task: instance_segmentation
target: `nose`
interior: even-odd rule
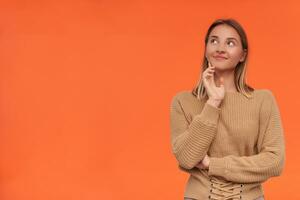
[[[223,44],[221,42],[217,47],[216,49],[217,53],[224,53],[225,52],[225,48]]]

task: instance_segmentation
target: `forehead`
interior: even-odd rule
[[[228,25],[222,24],[223,25],[219,25],[215,27],[214,27],[209,36],[213,36],[211,35],[218,36],[220,38],[225,38],[223,39],[230,38],[237,38],[235,39],[240,40],[240,36],[239,35],[235,29]]]

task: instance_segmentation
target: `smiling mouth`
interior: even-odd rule
[[[212,56],[217,60],[226,60],[227,58],[226,57],[218,56]]]

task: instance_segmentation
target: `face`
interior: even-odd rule
[[[205,55],[209,62],[211,62],[217,69],[221,70],[225,70],[234,69],[238,63],[244,61],[247,52],[243,50],[241,40],[239,35],[235,29],[227,25],[217,25],[211,32],[209,36],[208,41],[206,46]]]

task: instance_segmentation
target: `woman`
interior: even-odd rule
[[[283,131],[279,109],[275,97],[269,89],[254,89],[245,83],[245,76],[248,51],[248,44],[246,35],[240,24],[232,19],[218,19],[210,26],[205,37],[205,52],[201,79],[192,91],[181,91],[174,96],[171,103],[170,123],[171,127],[171,139],[172,151],[178,162],[180,169],[190,174],[185,190],[184,199],[195,199],[202,200],[206,199],[225,200],[243,199],[250,200],[264,200],[264,193],[261,183],[272,177],[281,175],[285,161],[285,147]]]

